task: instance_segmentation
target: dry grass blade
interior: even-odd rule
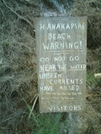
[[[37,95],[33,103],[33,105],[31,109],[30,113],[28,117],[29,119],[31,116],[36,103],[39,96],[40,95]]]

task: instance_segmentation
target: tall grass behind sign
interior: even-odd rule
[[[86,60],[87,30],[87,18],[85,17],[51,17],[49,18],[38,18],[36,21],[36,34],[37,52],[38,74],[38,85],[39,95],[40,111],[41,113],[54,112],[66,112],[77,111],[81,111],[84,109],[85,105],[86,83]]]

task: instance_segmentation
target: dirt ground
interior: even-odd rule
[[[70,2],[69,0],[67,5],[64,4],[68,1],[64,0],[62,4],[62,2],[58,0],[56,4],[51,0],[49,5],[45,0],[40,1],[36,0],[14,0],[16,1],[11,0],[7,1],[8,0],[0,0],[0,130],[1,134],[35,134],[39,132],[36,132],[37,127],[36,122],[38,122],[39,116],[39,102],[37,98],[38,94],[37,68],[36,52],[35,31],[35,25],[34,27],[35,18],[44,15],[60,16],[64,13],[67,16],[88,16],[87,41],[87,74],[86,97],[86,108],[81,114],[75,113],[70,114],[68,113],[62,114],[61,120],[62,124],[58,132],[60,134],[101,134],[101,79],[94,79],[94,73],[101,73],[101,0],[77,0]],[[29,119],[31,108],[35,104],[33,117]],[[57,119],[57,115],[54,114],[51,116]],[[37,121],[33,120],[34,116],[37,117]],[[64,123],[64,120],[68,120],[69,123]],[[44,119],[42,116],[41,118],[43,121]]]

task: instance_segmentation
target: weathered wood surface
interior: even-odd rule
[[[41,113],[54,112],[62,112],[79,111],[83,110],[85,106],[86,84],[86,56],[87,34],[87,18],[85,17],[54,17],[50,18],[38,18],[36,21],[36,26],[35,24],[36,30],[37,55],[38,73],[38,85],[39,95],[40,111]]]

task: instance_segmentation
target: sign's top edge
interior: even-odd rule
[[[34,18],[35,24],[36,26],[37,22],[42,21],[44,21],[47,20],[45,21],[50,20],[55,20],[53,21],[58,20],[59,20],[59,19],[64,21],[67,20],[72,20],[70,21],[75,20],[82,20],[87,22],[87,16],[83,16],[79,17],[81,16],[73,17],[72,16],[68,17],[64,16],[62,17],[58,16],[60,17],[57,16],[57,17],[52,16],[54,17],[36,17]]]
[[[42,19],[40,18],[44,19],[43,18],[47,19],[56,18],[70,18],[68,19],[73,18],[87,18],[87,16],[78,16],[72,17],[74,16],[67,16],[69,17],[65,16],[63,16],[59,17],[61,16],[57,17],[59,16],[55,17],[54,16],[52,17],[43,17],[45,16],[41,17],[42,16],[38,17],[35,17],[35,19]]]

